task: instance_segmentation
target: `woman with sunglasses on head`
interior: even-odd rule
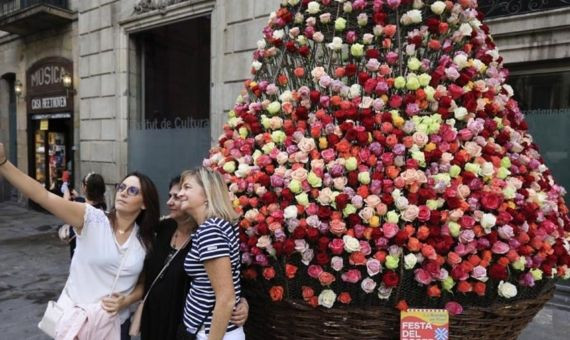
[[[170,181],[167,205],[169,209],[169,216],[161,221],[157,229],[157,234],[151,251],[147,256],[144,269],[145,285],[145,298],[140,325],[141,340],[150,340],[175,339],[177,331],[182,323],[182,319],[185,299],[189,289],[190,281],[184,270],[184,261],[191,246],[190,237],[196,228],[196,224],[190,215],[181,210],[181,202],[178,196],[180,189],[180,175]],[[248,317],[248,303],[243,298],[232,315],[231,323],[242,326]]]
[[[153,228],[158,224],[159,212],[158,196],[155,186],[147,176],[137,173],[132,173],[125,177],[117,187],[114,207],[108,215],[88,204],[69,201],[49,192],[39,183],[22,172],[8,161],[2,143],[0,143],[0,175],[25,195],[59,218],[73,227],[77,235],[77,247],[71,263],[69,276],[63,292],[58,301],[58,305],[64,306],[64,314],[57,326],[56,334],[81,338],[82,332],[93,331],[103,332],[86,317],[85,308],[98,315],[108,328],[109,333],[99,338],[112,339],[128,339],[129,319],[128,306],[142,297],[143,289],[141,273],[146,252],[151,247],[153,238]]]
[[[227,186],[219,173],[201,167],[194,170],[184,172],[181,176],[181,189],[178,195],[181,201],[181,209],[192,217],[199,226],[193,234],[191,248],[185,260],[184,267],[191,280],[190,288],[185,302],[183,324],[178,335],[179,339],[241,340],[246,338],[242,328],[230,322],[232,313],[241,296],[239,242],[237,224],[239,216],[233,208]]]

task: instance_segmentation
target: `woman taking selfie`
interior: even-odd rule
[[[232,206],[227,186],[219,173],[201,167],[197,169],[184,172],[181,176],[181,188],[178,196],[181,201],[181,209],[192,217],[198,226],[192,237],[192,245],[184,263],[185,270],[191,280],[190,288],[185,302],[183,326],[179,332],[178,339],[208,339],[212,340],[229,339],[245,339],[243,328],[231,323],[231,315],[240,298],[241,293],[240,278],[240,261],[237,222],[239,217]]]
[[[8,161],[3,144],[0,143],[0,175],[26,196],[74,228],[76,235],[77,245],[70,267],[70,273],[66,284],[58,302],[64,310],[63,316],[56,326],[56,338],[64,337],[85,339],[90,337],[85,335],[97,331],[101,339],[128,339],[129,315],[128,306],[141,298],[143,291],[141,273],[146,252],[151,247],[153,238],[153,228],[158,224],[159,212],[158,196],[155,186],[147,176],[137,173],[133,173],[125,177],[117,187],[114,206],[108,215],[88,204],[70,201],[49,192],[40,184],[22,172]],[[86,313],[95,313],[101,319],[107,318],[108,333],[104,334],[99,325],[93,325],[93,318],[88,319]],[[138,294],[132,294],[138,281]]]

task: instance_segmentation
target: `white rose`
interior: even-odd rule
[[[480,172],[483,177],[489,177],[493,175],[494,171],[494,167],[493,163],[489,162],[484,162],[481,167],[481,172]]]
[[[422,14],[420,10],[414,9],[407,12],[403,15],[401,19],[401,23],[405,25],[417,24],[422,22]]]
[[[285,33],[284,32],[283,30],[275,30],[272,35],[273,38],[275,39],[279,39],[279,40],[283,38]]]
[[[267,235],[264,235],[259,238],[257,243],[256,245],[257,247],[262,249],[266,248],[272,244],[271,239],[271,237]]]
[[[377,285],[377,284],[373,279],[369,278],[364,278],[366,279],[362,280],[361,285],[362,290],[367,293],[372,293],[375,289]]]
[[[470,24],[466,23],[462,23],[459,29],[459,30],[463,37],[470,37],[472,33],[473,30]]]
[[[259,50],[261,50],[265,49],[266,45],[266,41],[264,39],[260,39],[262,40],[257,41],[257,46]]]
[[[431,11],[435,14],[437,15],[441,15],[445,9],[446,8],[446,4],[444,2],[440,1],[435,1],[430,7]]]
[[[319,12],[320,10],[320,5],[319,3],[315,1],[311,1],[308,5],[308,7],[307,11],[311,14],[315,14]]]
[[[498,291],[499,295],[503,297],[508,299],[513,297],[517,295],[517,290],[516,286],[508,282],[501,281],[498,287]]]
[[[256,60],[252,62],[252,68],[253,68],[257,71],[261,69],[262,65],[262,63]]]
[[[298,213],[298,210],[296,206],[294,205],[290,205],[292,206],[288,206],[284,211],[284,218],[287,219],[296,218]]]
[[[298,4],[300,0],[288,0],[288,3],[292,6],[294,6]]]
[[[307,249],[306,251],[302,253],[302,263],[306,265],[307,266],[310,264],[314,257],[314,253],[313,249]]]
[[[365,33],[363,36],[363,40],[364,44],[371,44],[373,41],[374,37],[375,36],[369,33]]]
[[[407,269],[409,270],[414,268],[417,263],[418,259],[412,252],[404,257],[405,269]]]
[[[238,168],[235,172],[236,176],[241,178],[245,178],[251,171],[251,167],[247,164],[239,164]]]
[[[458,66],[459,69],[462,69],[466,67],[467,65],[467,56],[464,54],[462,54],[460,53],[453,58],[454,63]]]
[[[325,289],[320,293],[318,297],[318,304],[327,308],[331,308],[336,300],[337,295],[333,291],[329,289]]]
[[[342,38],[338,37],[334,37],[331,43],[327,45],[329,49],[336,51],[342,50],[343,42]]]
[[[454,110],[454,116],[457,120],[461,121],[465,120],[465,118],[468,114],[468,112],[466,108],[462,107],[459,107]]]
[[[395,202],[394,203],[397,209],[399,210],[403,210],[407,208],[409,204],[408,199],[402,196],[395,198]]]
[[[358,84],[353,84],[350,88],[350,93],[349,97],[352,98],[354,98],[360,96],[361,92],[361,86]]]
[[[349,253],[355,252],[360,250],[360,245],[359,241],[355,238],[351,236],[347,235],[344,235],[343,238],[345,252],[346,251]]]
[[[496,225],[496,217],[492,214],[491,214],[488,213],[483,215],[480,222],[482,227],[484,228],[487,233],[489,233],[491,228]]]

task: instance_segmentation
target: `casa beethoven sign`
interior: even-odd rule
[[[31,66],[26,73],[26,92],[27,108],[28,114],[64,113],[69,113],[73,111],[73,91],[71,91],[64,86],[63,78],[65,74],[70,74],[73,80],[73,65],[71,61],[67,59],[59,57],[50,57],[38,61]]]

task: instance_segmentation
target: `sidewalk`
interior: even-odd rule
[[[12,203],[0,203],[0,264],[0,321],[0,339],[18,339],[49,340],[36,327],[45,309],[47,301],[57,298],[65,282],[69,264],[69,251],[67,245],[61,243],[57,237],[57,226],[61,223],[55,217],[22,208]],[[553,339],[567,339],[570,332],[570,308],[568,296],[557,296],[552,303],[542,310],[520,336],[518,340]]]

